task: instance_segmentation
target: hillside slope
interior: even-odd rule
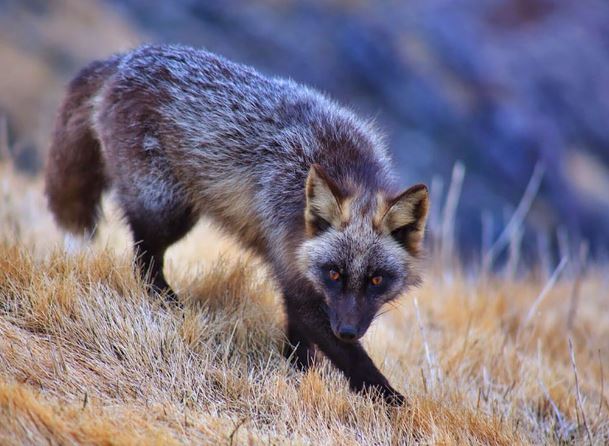
[[[609,437],[609,407],[603,378],[609,369],[607,271],[592,271],[576,286],[568,274],[545,296],[526,324],[527,316],[546,280],[467,279],[455,271],[450,277],[431,271],[422,287],[406,297],[376,322],[365,341],[372,355],[397,388],[408,396],[408,406],[395,409],[349,392],[345,380],[322,359],[316,369],[304,375],[291,369],[281,355],[282,315],[278,295],[257,260],[204,224],[171,251],[168,276],[185,301],[185,310],[168,310],[149,298],[131,272],[127,232],[117,217],[108,218],[95,245],[71,256],[60,250],[61,237],[45,208],[40,181],[22,178],[6,166],[0,166],[0,443],[5,444],[246,444],[402,444],[416,442],[450,444],[605,443]],[[570,356],[568,339],[573,343],[574,363]],[[574,288],[579,301],[572,306]]]

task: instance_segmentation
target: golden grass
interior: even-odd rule
[[[40,180],[23,179],[6,166],[0,166],[0,444],[155,444],[191,443],[196,444],[451,444],[606,443],[609,439],[608,403],[602,377],[609,368],[609,306],[606,271],[593,270],[584,278],[573,330],[566,330],[574,279],[563,278],[544,300],[530,324],[523,326],[527,313],[545,283],[532,278],[517,281],[469,279],[456,272],[450,284],[431,272],[422,287],[405,297],[373,326],[364,343],[393,384],[408,397],[408,406],[395,409],[348,391],[346,380],[325,361],[305,375],[293,370],[280,355],[283,319],[279,296],[257,260],[204,224],[171,251],[168,275],[186,301],[185,310],[167,309],[148,297],[132,273],[128,233],[117,217],[107,218],[94,245],[70,256],[61,249],[61,237],[45,207]],[[574,342],[575,371],[570,359],[568,338]],[[574,384],[577,371],[580,399]]]

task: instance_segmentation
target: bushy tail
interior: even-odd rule
[[[92,127],[93,99],[107,78],[114,73],[119,59],[116,57],[107,61],[93,63],[81,71],[71,83],[57,119],[46,169],[45,188],[49,206],[58,224],[64,229],[74,234],[93,235],[98,217],[102,194],[109,184],[109,180],[106,174],[100,144]]]

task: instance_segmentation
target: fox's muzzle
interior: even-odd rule
[[[330,310],[329,314],[330,318],[331,327],[335,336],[342,341],[347,342],[355,342],[364,335],[372,319],[372,315],[367,314],[368,312],[356,298],[352,296],[345,296],[333,302],[329,305]]]

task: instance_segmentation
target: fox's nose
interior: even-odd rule
[[[355,327],[351,325],[344,325],[339,328],[338,332],[338,336],[341,340],[350,342],[355,340],[357,335],[357,332]]]

